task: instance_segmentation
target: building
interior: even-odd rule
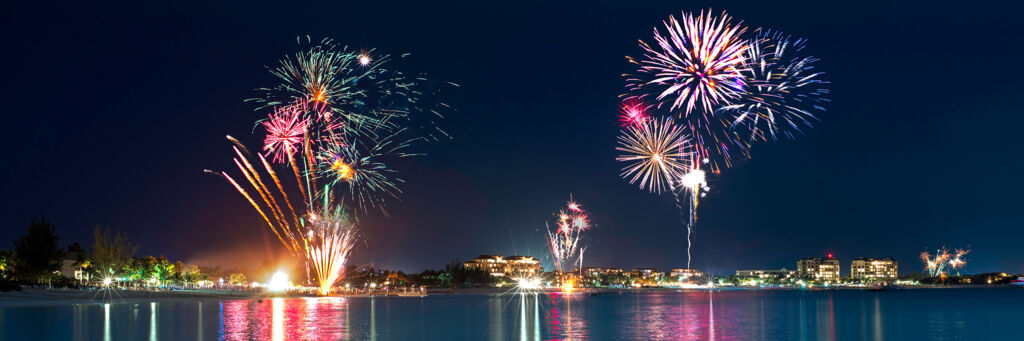
[[[620,275],[623,273],[623,269],[619,268],[612,268],[590,267],[583,267],[582,270],[583,274],[588,277],[605,276],[616,275]]]
[[[800,277],[828,283],[834,283],[840,281],[840,268],[839,261],[831,253],[825,258],[816,257],[814,258],[805,258],[798,261],[797,266],[798,274]]]
[[[657,277],[662,274],[658,272],[656,268],[633,268],[631,272],[627,275],[634,277],[648,278],[653,277]]]
[[[703,276],[703,273],[695,269],[691,268],[675,268],[671,270],[669,275],[672,279],[687,280],[694,278],[698,278]]]
[[[871,258],[860,258],[854,259],[851,263],[851,277],[852,279],[870,283],[877,282],[891,282],[896,280],[898,275],[898,262],[889,257],[877,259]]]
[[[765,279],[789,279],[797,276],[797,271],[796,271],[783,268],[778,270],[736,270],[736,277],[741,277]]]
[[[84,268],[80,265],[75,264],[77,261],[74,259],[62,259],[60,270],[55,273],[64,277],[73,279],[78,280],[88,280],[88,275]]]
[[[482,255],[474,259],[466,262],[462,265],[469,270],[480,270],[488,272],[492,276],[532,277],[539,275],[543,270],[539,260],[530,256],[510,256],[506,257],[498,255]]]

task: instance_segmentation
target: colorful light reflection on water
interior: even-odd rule
[[[584,293],[503,295],[489,294],[434,295],[425,297],[282,298],[258,300],[205,300],[169,299],[154,301],[125,301],[108,304],[78,304],[54,303],[44,306],[10,306],[0,301],[0,339],[7,340],[148,340],[285,340],[308,339],[345,340],[392,340],[425,339],[464,340],[658,339],[685,340],[784,339],[800,340],[873,339],[990,339],[1012,334],[1024,320],[1018,309],[1024,305],[1024,293],[1017,288],[993,289],[904,290],[899,292],[766,290],[762,291],[656,291],[609,293],[591,296]]]
[[[226,340],[240,340],[263,339],[279,340],[318,339],[336,340],[353,338],[348,332],[347,316],[348,312],[348,298],[334,297],[324,297],[322,298],[275,298],[264,300],[237,300],[220,302],[221,314],[218,338]]]

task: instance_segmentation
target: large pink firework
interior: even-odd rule
[[[653,46],[641,41],[640,46],[644,52],[641,59],[628,58],[630,62],[640,65],[636,75],[627,75],[627,87],[634,97],[651,101],[656,109],[665,109],[680,119],[679,124],[685,126],[692,138],[697,159],[710,165],[712,171],[717,172],[722,166],[729,167],[732,150],[746,155],[746,147],[728,132],[728,123],[715,116],[715,110],[741,98],[744,93],[745,52],[749,47],[749,42],[741,37],[746,29],[739,24],[732,24],[732,18],[723,12],[721,16],[715,17],[710,12],[697,15],[684,12],[679,20],[672,16],[663,22],[665,31],[654,28],[654,39],[657,44]]]
[[[264,150],[267,155],[272,155],[274,162],[286,163],[297,149],[296,146],[302,143],[308,124],[308,120],[303,118],[304,110],[301,106],[296,104],[278,107],[274,107],[274,111],[262,124],[266,130],[267,134],[264,141]]]
[[[640,45],[644,51],[644,59],[638,62],[641,74],[629,80],[631,90],[654,90],[659,107],[664,103],[670,103],[670,110],[685,108],[686,116],[699,106],[705,113],[713,111],[715,105],[728,102],[741,95],[743,87],[743,76],[741,72],[748,43],[739,36],[746,31],[738,24],[732,26],[730,17],[724,12],[720,18],[713,17],[710,12],[694,16],[688,13],[683,13],[679,22],[672,15],[664,24],[667,36],[655,28],[654,35],[657,46],[653,47],[641,41]]]

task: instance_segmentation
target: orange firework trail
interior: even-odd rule
[[[328,294],[334,283],[341,277],[344,266],[356,242],[358,231],[354,219],[342,214],[342,205],[333,205],[334,209],[330,209],[330,187],[325,187],[321,193],[314,193],[313,187],[299,187],[311,189],[305,202],[307,213],[300,215],[291,201],[280,178],[263,155],[257,155],[267,175],[273,182],[273,188],[269,187],[257,170],[247,158],[247,149],[236,140],[228,136],[230,140],[236,144],[233,148],[236,156],[233,161],[247,181],[251,188],[247,189],[225,172],[205,171],[224,177],[257,211],[267,223],[270,229],[293,255],[304,257],[315,274],[320,294]],[[294,169],[300,184],[304,181],[313,182],[312,172],[301,172],[296,165]],[[312,160],[312,149],[308,147],[308,143],[304,143],[304,160]],[[322,204],[317,206],[312,197],[324,198]],[[281,206],[282,200],[290,212],[290,218]],[[261,201],[256,200],[250,191],[255,191]]]
[[[246,180],[237,181],[225,172],[206,171],[224,177],[257,211],[272,231],[294,256],[305,258],[320,285],[320,292],[326,294],[338,279],[357,238],[354,209],[378,208],[385,213],[383,195],[397,196],[399,179],[393,178],[397,171],[387,167],[386,160],[416,155],[402,150],[414,141],[436,140],[432,132],[446,135],[433,122],[448,107],[446,103],[425,98],[441,91],[420,74],[407,74],[389,67],[389,54],[375,54],[372,50],[357,53],[326,38],[317,44],[307,37],[304,51],[286,57],[268,71],[281,82],[275,86],[257,89],[262,95],[248,100],[259,104],[258,110],[273,109],[269,116],[257,122],[266,130],[262,152],[255,156],[235,138],[227,137],[235,145],[233,162]],[[272,166],[276,163],[287,163],[295,178],[304,207],[291,201],[294,197]],[[336,202],[334,192],[339,187],[347,189],[350,195],[341,194]],[[257,158],[262,166],[257,165],[248,158]]]

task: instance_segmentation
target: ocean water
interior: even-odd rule
[[[457,294],[422,297],[285,298],[257,300],[201,300],[185,299],[34,306],[0,307],[0,340],[289,340],[321,339],[359,340],[540,340],[563,339],[615,340],[995,340],[1024,338],[1024,288],[1005,287],[999,288],[916,289],[876,292],[853,290],[808,291],[800,290],[670,291],[644,291],[587,295],[534,294],[516,295]]]

